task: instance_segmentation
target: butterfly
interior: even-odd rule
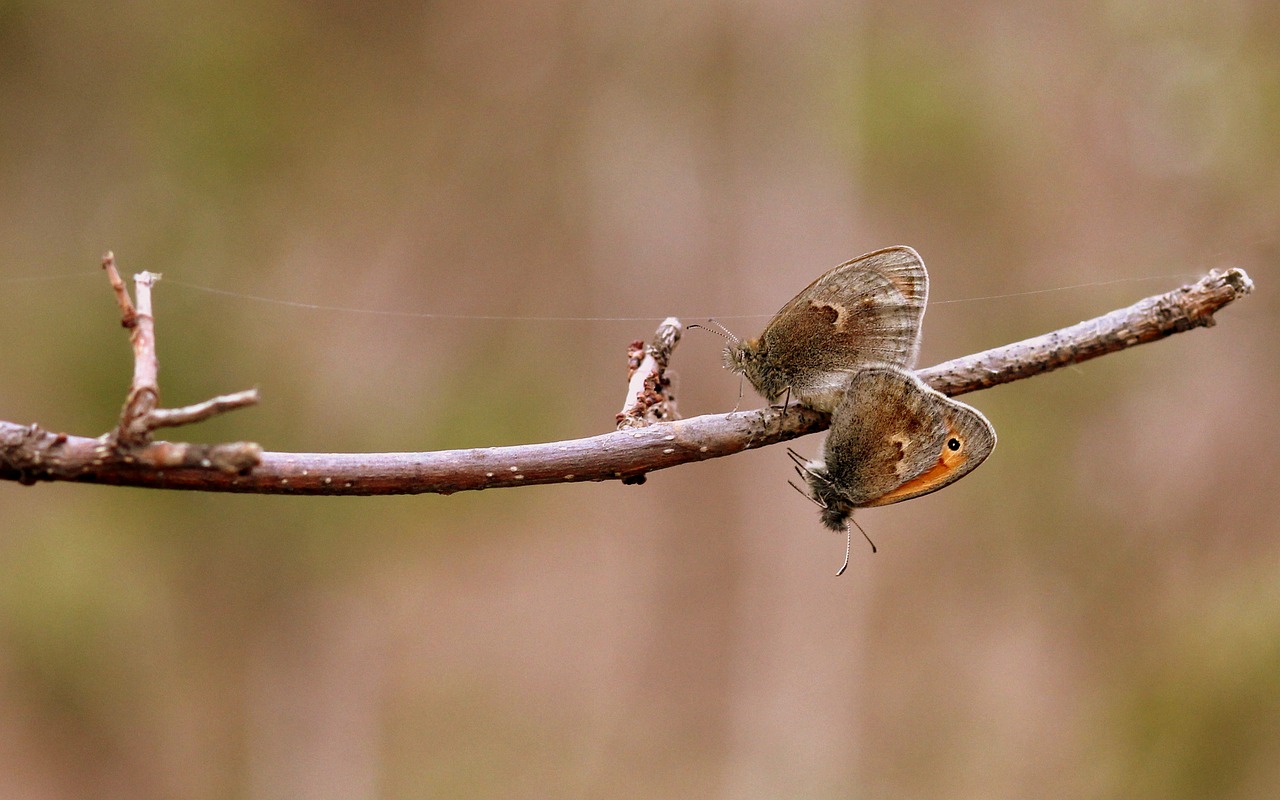
[[[785,396],[820,411],[832,412],[838,404],[851,374],[870,363],[912,367],[918,351],[921,325],[928,293],[928,276],[920,256],[911,247],[895,246],[866,254],[838,266],[823,274],[780,309],[757,338],[741,341],[724,331],[729,341],[724,353],[725,367],[742,374],[771,403]]]
[[[808,489],[809,496],[819,505],[824,526],[847,534],[845,569],[848,563],[851,515],[854,509],[889,505],[936,491],[965,476],[990,455],[996,444],[995,429],[982,413],[927,386],[912,370],[892,365],[868,365],[851,376],[834,411],[821,459],[807,461],[793,451],[788,451]]]

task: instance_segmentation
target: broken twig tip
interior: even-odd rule
[[[626,404],[615,417],[618,429],[640,428],[661,421],[667,421],[678,418],[670,378],[665,374],[672,351],[681,337],[682,325],[676,317],[668,317],[657,327],[653,340],[646,347],[641,340],[634,341],[629,349],[629,380]]]
[[[1251,293],[1254,288],[1254,284],[1252,280],[1244,270],[1239,268],[1231,268],[1223,274],[1224,281],[1229,284],[1238,295],[1243,295]]]

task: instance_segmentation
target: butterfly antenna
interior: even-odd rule
[[[872,548],[873,555],[878,551],[875,544],[857,522],[850,517],[850,521],[857,527],[864,537],[868,542]]]
[[[844,561],[841,567],[836,574],[838,578],[845,572],[850,562],[851,550],[851,529],[849,525],[849,521],[846,521],[846,551]]]
[[[816,472],[808,467],[808,460],[789,447],[786,452],[795,465],[796,472],[801,478],[807,482],[811,478],[820,480],[829,485],[831,482],[829,477]]]
[[[823,510],[828,508],[827,504],[814,496],[793,482],[789,480],[788,483],[791,487],[795,489],[807,499]]]
[[[689,328],[699,328],[720,336],[730,342],[736,344],[740,341],[738,337],[715,319],[709,319],[708,322],[712,327],[696,323],[692,323],[687,326]]]

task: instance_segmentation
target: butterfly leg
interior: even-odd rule
[[[785,417],[790,403],[791,388],[788,386],[785,393],[783,403],[780,405],[774,405],[773,408],[780,408],[782,417]]]

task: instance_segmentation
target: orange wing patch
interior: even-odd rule
[[[922,474],[902,484],[893,490],[867,504],[868,507],[882,506],[928,493],[941,488],[956,471],[968,461],[962,438],[957,437],[954,429],[950,428],[936,463]],[[955,443],[954,450],[951,443]]]

